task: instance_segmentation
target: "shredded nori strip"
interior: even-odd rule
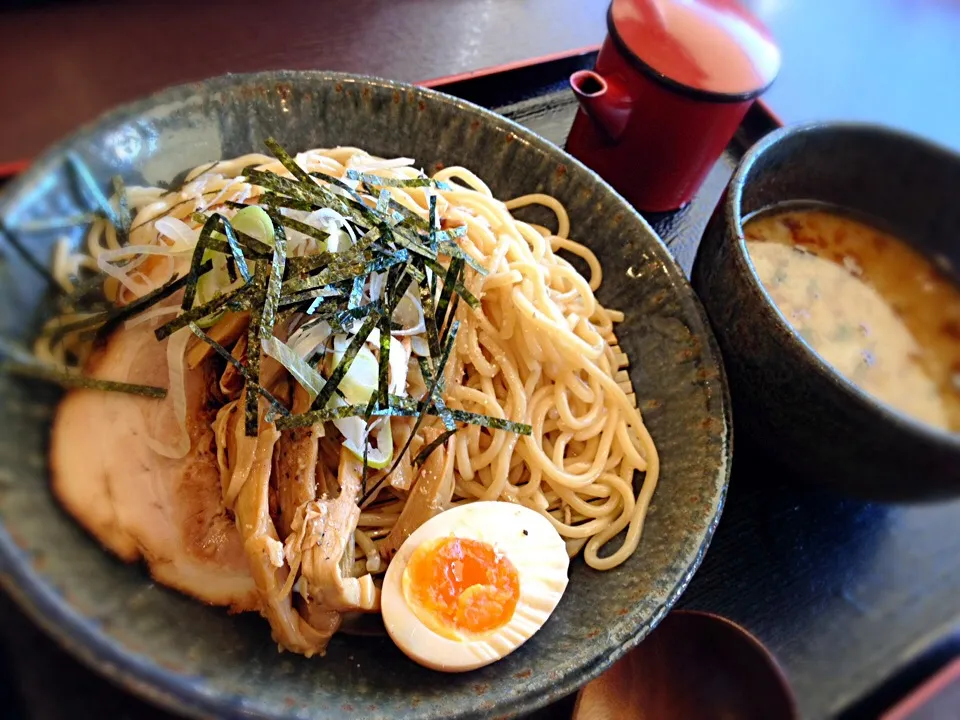
[[[388,213],[390,206],[390,202],[391,196],[389,191],[385,188],[380,190],[376,206],[376,211],[382,215],[386,215]]]
[[[328,188],[322,188],[330,197],[337,198],[349,211],[340,214],[348,214],[361,225],[375,224],[382,224],[383,220],[374,209],[369,208],[362,196],[352,187],[341,179],[322,172],[313,172],[310,176],[324,181],[340,192],[335,192]]]
[[[33,255],[13,232],[7,228],[1,217],[0,220],[0,236],[4,237],[6,241],[27,264],[47,282],[47,284],[59,294],[65,294],[65,291],[61,284],[56,280],[50,270]]]
[[[217,214],[231,251],[234,262],[245,282],[249,282],[252,278],[236,233],[228,220],[221,215]]]
[[[326,266],[335,258],[334,254],[324,252],[314,255],[287,257],[287,274],[290,279],[297,277],[301,278]]]
[[[439,390],[434,400],[434,406],[437,414],[440,418],[447,430],[456,430],[456,424],[451,412],[447,407],[441,395],[445,389],[445,378],[441,377],[439,386]]]
[[[365,416],[368,405],[355,405],[346,405],[335,407],[327,407],[311,410],[305,413],[290,415],[278,420],[276,426],[278,430],[301,427],[308,427],[323,422],[352,417]],[[378,409],[372,412],[370,416],[377,416],[387,414]]]
[[[327,285],[316,288],[297,293],[281,295],[280,304],[281,307],[300,304],[310,300],[316,299],[325,300],[342,299],[344,295],[343,291],[336,285]]]
[[[527,424],[515,422],[491,416],[460,410],[448,408],[448,411],[457,422],[476,425],[490,429],[506,431],[521,435],[531,435],[532,427]],[[391,414],[406,416],[411,416],[417,412],[418,402],[412,398],[390,395],[390,402]],[[428,408],[428,415],[439,416],[439,411],[434,407]]]
[[[318,274],[287,280],[283,285],[284,294],[289,294],[352,279],[359,275],[363,276],[375,271],[381,271],[398,262],[403,262],[403,256],[397,255],[375,258],[369,248],[379,237],[379,230],[375,229],[364,236],[350,249],[338,254],[335,259]]]
[[[202,258],[212,239],[212,235],[219,222],[217,214],[212,214],[206,220],[202,228],[193,252],[184,293],[181,304],[181,308],[186,311],[191,309],[195,300],[198,282],[201,275]]]
[[[314,184],[306,171],[302,169],[286,151],[273,137],[268,137],[264,143],[289,172],[302,182]]]
[[[449,183],[424,177],[407,179],[399,178],[390,178],[351,169],[347,169],[346,175],[349,179],[362,181],[367,187],[388,187],[411,188],[429,187],[444,190],[452,190],[453,188]]]
[[[77,388],[92,389],[140,395],[146,397],[161,399],[167,395],[167,389],[152,386],[105,380],[87,377],[52,366],[39,360],[26,348],[17,343],[0,338],[0,354],[10,358],[0,364],[0,372],[4,371],[13,374],[54,383],[66,388]]]
[[[331,319],[332,324],[338,326],[344,334],[349,334],[351,328],[355,320],[361,319],[369,317],[373,313],[380,314],[384,313],[382,301],[378,301],[366,305],[353,308],[348,307],[333,313]]]
[[[450,263],[443,280],[443,285],[440,296],[437,302],[436,313],[433,318],[438,336],[443,328],[446,320],[449,303],[455,287],[459,281],[465,264],[459,258],[453,258]],[[434,278],[438,274],[434,271]]]
[[[255,258],[264,258],[269,256],[273,250],[272,246],[259,239],[239,231],[233,228],[234,235],[241,248]],[[228,242],[219,241],[213,234],[207,248],[221,253],[231,255],[232,251]],[[203,227],[210,217],[200,212],[193,212],[191,218]],[[247,205],[231,203],[240,208],[250,207]]]
[[[423,283],[426,279],[426,274],[409,262],[404,269],[405,273],[411,277],[416,283]]]
[[[126,319],[148,308],[173,294],[184,286],[187,278],[175,276],[159,288],[118,308],[114,307],[102,313],[84,319],[61,325],[57,325],[54,329],[55,334],[62,335],[89,327],[98,326],[97,333],[98,338],[104,337]],[[206,265],[212,268],[212,263],[208,261]]]
[[[339,324],[336,319],[342,312],[346,312],[346,300],[341,296],[332,296],[330,297],[319,297],[312,303],[310,307],[317,306],[309,313],[314,321],[326,320],[334,324]]]
[[[445,324],[439,329],[439,340],[441,344],[444,343],[449,331],[451,325],[455,318],[460,298],[460,294],[454,294],[450,306]]]
[[[413,461],[413,466],[418,467],[424,463],[435,450],[445,443],[451,436],[457,432],[456,428],[452,429],[447,429],[434,440],[422,448]]]
[[[390,329],[390,313],[385,313],[381,316],[378,327],[380,333],[379,344],[378,371],[378,380],[377,391],[374,395],[378,407],[388,405],[389,401],[389,357],[391,349],[392,339]]]
[[[364,226],[381,221],[376,213],[365,205],[362,198],[350,187],[337,178],[321,173],[307,174],[280,148],[287,160],[277,156],[287,169],[296,177],[299,182],[270,173],[259,171],[252,167],[244,169],[244,174],[252,183],[267,189],[280,196],[289,195],[295,202],[306,203],[310,207],[296,207],[284,204],[283,199],[272,198],[268,201],[261,198],[261,202],[277,202],[282,207],[311,210],[318,208],[328,207]],[[348,193],[349,197],[342,196],[319,184],[312,177],[325,180],[344,192]]]
[[[122,246],[128,243],[132,219],[124,181],[120,175],[115,175],[112,180],[114,191],[117,198],[117,217],[119,224],[116,228],[118,235],[118,240]]]
[[[325,300],[328,300],[330,296],[324,295],[318,295],[305,310],[305,314],[312,315],[318,311]]]
[[[257,170],[253,168],[245,168],[243,174],[249,182],[279,195],[287,196],[298,201],[314,205],[328,201],[321,193],[322,188],[311,180],[310,187],[306,186],[301,182],[280,176],[273,173]]]
[[[532,434],[532,427],[528,424],[516,422],[481,414],[461,410],[449,409],[453,419],[459,422],[476,425],[490,429],[497,430],[501,430],[520,435],[528,436]]]
[[[420,242],[418,238],[409,233],[405,232],[402,224],[391,229],[392,238],[397,244],[415,254],[429,260],[435,260],[436,254],[430,248]]]
[[[455,243],[441,240],[438,249],[441,254],[445,254],[451,257],[460,258],[475,271],[482,276],[486,276],[489,272],[487,269]]]
[[[359,308],[362,300],[366,280],[366,276],[362,275],[358,275],[353,278],[352,287],[348,300],[348,310],[354,310]]]
[[[366,415],[367,406],[362,405],[347,405],[336,407],[330,407],[313,410],[300,414],[289,415],[277,423],[278,429],[310,426],[320,422]],[[520,435],[531,435],[532,429],[531,425],[466,411],[447,408],[446,410],[456,422],[476,425],[493,430],[500,430]],[[420,404],[412,398],[389,395],[389,405],[377,407],[370,415],[375,416],[418,417]],[[434,404],[427,408],[427,415],[440,417],[440,412]]]
[[[282,295],[280,301],[280,307],[300,304],[310,300],[316,300],[321,301],[335,298],[342,297],[341,293],[330,285],[299,293],[288,295]]]
[[[362,469],[361,488],[361,492],[366,492],[369,474],[368,457],[369,449],[370,445],[369,440],[369,425],[370,421],[369,412],[370,409],[368,405],[368,413],[365,419],[365,423],[363,439]]]
[[[259,424],[259,411],[257,397],[252,391],[259,378],[261,366],[261,353],[260,328],[264,304],[266,299],[267,285],[269,277],[269,270],[265,263],[259,263],[256,268],[254,278],[251,282],[251,290],[254,300],[250,316],[245,353],[248,368],[250,375],[245,377],[245,435],[252,438],[258,434]]]
[[[209,302],[182,313],[172,320],[156,329],[155,334],[158,340],[162,340],[178,330],[186,326],[191,322],[202,319],[213,314],[222,308],[227,307],[234,310],[249,310],[254,305],[248,299],[254,284],[254,280],[228,293],[220,295]]]
[[[389,201],[389,207],[392,213],[401,218],[409,227],[426,231],[429,229],[427,221],[414,212],[391,197]]]
[[[438,243],[448,243],[457,238],[465,236],[468,231],[468,226],[465,224],[446,230],[436,230],[436,239]]]
[[[433,296],[428,282],[421,282],[419,285],[419,292],[421,304],[425,318],[426,334],[431,358],[435,358],[439,356],[440,352],[439,337],[438,339],[437,329],[434,318],[436,317],[433,302]]]
[[[104,294],[103,289],[105,274],[99,272],[75,283],[73,291],[68,293],[64,292],[57,300],[58,311],[62,313],[72,310],[80,310],[95,311],[99,309],[105,312],[115,307],[113,302],[107,300]]]
[[[311,212],[320,208],[314,202],[301,200],[294,198],[288,197],[281,193],[272,192],[268,190],[260,195],[253,204],[274,208],[281,208]],[[240,204],[233,204],[241,207],[245,207],[248,205]]]
[[[392,343],[391,330],[391,316],[405,293],[411,281],[410,277],[406,275],[399,276],[395,268],[389,271],[384,287],[384,311],[378,324],[380,335],[378,367],[378,384],[376,396],[377,407],[389,407],[389,357]]]
[[[352,186],[348,184],[340,178],[320,171],[315,171],[309,174],[311,177],[322,180],[339,189],[350,193],[357,201],[363,202],[361,197]],[[348,175],[349,178],[349,170]]]
[[[264,262],[258,264],[252,282],[254,296],[257,300],[252,307],[248,332],[246,352],[247,365],[253,378],[259,378],[260,368],[261,342],[272,336],[275,319],[281,295],[281,285],[286,259],[286,238],[282,227],[272,214],[270,218],[274,225],[275,241],[273,258],[269,266]],[[257,436],[259,422],[258,403],[255,395],[251,392],[254,382],[248,378],[246,385],[245,424],[245,434],[250,437]]]
[[[268,277],[261,322],[260,335],[262,339],[272,336],[276,313],[282,292],[282,284],[285,268],[287,248],[285,232],[275,216],[271,214],[270,217],[274,225],[275,241],[273,256]]]
[[[321,229],[287,216],[280,216],[283,225],[288,228],[309,236],[319,242],[324,243],[330,238],[330,233]],[[312,258],[317,256],[309,256]]]
[[[283,208],[308,212],[324,208],[330,208],[354,222],[355,226],[366,229],[373,223],[366,219],[342,198],[337,197],[324,188],[318,185],[314,186],[318,192],[317,197],[312,200],[304,200],[287,196],[281,193],[273,192],[266,192],[260,195],[257,204],[272,208]]]
[[[271,393],[260,385],[256,377],[251,371],[232,355],[232,353],[212,338],[193,322],[186,325],[196,336],[208,344],[219,355],[237,370],[245,380],[248,393],[254,396],[258,394],[266,399],[274,411],[284,416],[290,416],[290,410]],[[256,394],[249,392],[252,386]]]
[[[119,325],[118,324],[152,306],[158,302],[172,295],[187,284],[187,276],[179,277],[175,276],[159,288],[129,303],[110,315],[106,322],[99,328],[97,333],[98,339],[103,338]],[[212,261],[208,261],[200,267],[201,275],[212,268]]]
[[[438,246],[437,232],[439,228],[439,220],[437,210],[437,196],[434,194],[430,194],[428,204],[428,222],[429,244],[430,249],[436,254]]]
[[[0,364],[0,370],[24,377],[37,379],[60,385],[61,387],[73,389],[86,389],[115,392],[137,395],[161,400],[167,396],[167,389],[159,387],[104,380],[82,376],[39,364],[5,362]]]
[[[469,306],[475,309],[480,307],[480,301],[464,286],[462,278],[462,270],[455,278],[451,278],[452,284],[450,285],[451,291],[465,300]],[[436,275],[440,275],[445,276],[444,285],[444,291],[448,283],[447,275],[454,262],[463,263],[462,258],[456,257],[451,259],[451,265],[447,268],[445,268],[437,262],[428,260],[423,261],[425,265]]]

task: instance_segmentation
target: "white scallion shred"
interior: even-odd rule
[[[412,336],[419,335],[425,332],[424,312],[419,298],[414,297],[411,293],[407,293],[401,298],[393,312],[392,319],[401,325],[400,330],[394,330],[392,334],[398,336]]]
[[[173,459],[179,459],[187,455],[190,449],[190,439],[186,424],[185,352],[191,333],[187,328],[182,328],[167,339],[167,347],[166,351],[169,381],[168,399],[172,404],[172,409],[177,425],[177,439],[172,444],[165,444],[148,435],[145,438],[147,445],[160,455]]]

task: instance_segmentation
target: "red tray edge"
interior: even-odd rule
[[[525,59],[497,65],[489,66],[472,71],[433,78],[415,83],[419,86],[432,89],[462,81],[496,74],[593,53],[599,51],[601,45],[597,44]]]

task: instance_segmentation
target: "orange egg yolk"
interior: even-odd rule
[[[409,607],[423,623],[439,634],[457,640],[460,633],[484,634],[503,626],[512,618],[519,598],[520,588],[518,571],[510,560],[488,543],[465,538],[447,537],[422,544],[412,554],[404,571],[402,581],[404,596]]]

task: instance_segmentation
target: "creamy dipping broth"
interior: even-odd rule
[[[744,225],[748,253],[763,285],[787,320],[820,356],[859,387],[884,402],[917,419],[942,429],[960,431],[960,290],[921,255],[896,238],[842,212],[821,207],[798,207],[769,209],[748,218]]]

